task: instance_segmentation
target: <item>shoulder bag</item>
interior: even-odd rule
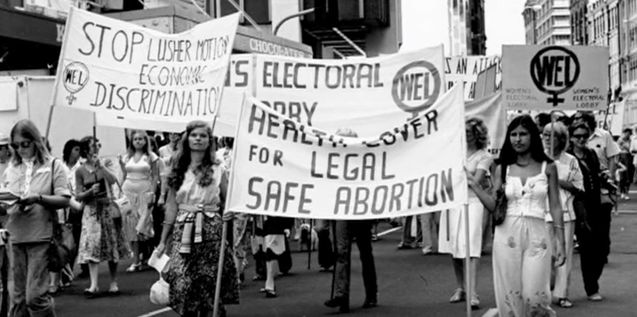
[[[496,191],[496,198],[495,207],[492,215],[493,219],[493,224],[496,226],[501,225],[504,221],[506,216],[507,208],[507,200],[505,191],[506,183],[506,177],[507,165],[503,164],[501,170],[501,182],[500,186]]]
[[[56,211],[51,212],[53,231],[49,247],[47,251],[48,263],[48,270],[51,272],[60,272],[64,267],[70,254],[69,250],[63,245],[63,230],[58,218]],[[51,195],[54,195],[55,159],[53,159],[51,165]]]

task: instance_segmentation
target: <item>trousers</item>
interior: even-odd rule
[[[47,251],[49,247],[49,242],[40,242],[36,243],[21,243],[12,245],[13,254],[14,290],[13,306],[10,312],[10,317],[55,317],[54,306],[53,300],[48,293],[49,277]]]
[[[354,238],[359,250],[364,285],[367,299],[375,299],[377,294],[377,282],[376,273],[371,241],[371,234],[372,222],[365,220],[362,221],[336,221],[336,249],[335,280],[335,295],[338,297],[344,297],[349,298],[350,286],[351,264],[351,245]]]
[[[493,248],[493,271],[495,295],[497,308],[500,316],[524,317],[531,316],[555,316],[555,312],[550,307],[551,296],[550,285],[552,245],[550,233],[543,219],[527,217],[507,215],[505,221],[495,229]]]

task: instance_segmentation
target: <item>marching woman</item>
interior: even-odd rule
[[[552,256],[555,260],[555,266],[561,266],[564,262],[564,235],[563,214],[559,198],[559,190],[557,169],[555,165],[545,154],[537,125],[529,115],[522,115],[513,119],[508,127],[505,141],[502,147],[494,179],[494,189],[502,188],[506,199],[501,201],[500,205],[505,216],[501,224],[496,224],[493,245],[493,264],[495,296],[499,316],[555,316],[555,312],[550,308],[551,299],[550,280]],[[545,211],[547,207],[547,201],[554,222],[550,229],[545,223]],[[497,213],[498,201],[494,200],[482,200],[487,208]]]
[[[88,299],[96,296],[99,290],[98,283],[98,271],[100,262],[108,261],[111,282],[108,291],[109,295],[119,295],[119,288],[117,282],[117,265],[119,260],[127,258],[130,251],[127,246],[121,228],[112,217],[112,208],[117,208],[108,193],[108,188],[117,181],[116,176],[103,166],[98,156],[99,150],[99,144],[92,136],[86,136],[80,142],[80,155],[86,160],[75,172],[77,189],[76,198],[84,203],[84,209],[82,213],[82,228],[79,243],[78,263],[83,264],[88,264],[89,270],[90,284],[89,288],[85,289],[84,294]]]
[[[123,180],[122,189],[124,193],[130,201],[132,206],[132,210],[129,214],[122,215],[125,235],[131,245],[134,260],[130,267],[125,271],[131,272],[140,271],[143,263],[140,254],[141,244],[154,236],[153,223],[151,211],[151,207],[154,201],[154,195],[159,176],[159,168],[157,163],[158,157],[151,151],[151,147],[148,136],[144,131],[136,130],[131,133],[131,139],[126,156],[120,158],[120,164],[123,174]]]
[[[6,210],[9,214],[7,226],[12,246],[13,268],[13,304],[11,308],[10,316],[55,316],[53,299],[48,295],[49,277],[49,261],[48,252],[53,234],[53,224],[57,209],[68,207],[70,195],[67,174],[62,162],[53,158],[47,150],[40,133],[31,120],[20,120],[13,127],[10,134],[11,146],[15,151],[11,163],[5,171],[4,183],[0,186],[20,196],[19,201]]]
[[[568,298],[568,287],[570,283],[570,272],[572,268],[575,225],[576,215],[573,206],[573,200],[576,195],[584,190],[583,180],[583,176],[576,158],[570,154],[564,152],[568,145],[569,134],[565,125],[560,122],[554,123],[546,124],[542,133],[545,150],[547,153],[551,147],[551,132],[554,136],[552,155],[557,168],[560,200],[562,206],[564,227],[565,255],[565,264],[554,269],[555,281],[553,289],[553,298],[556,299],[559,306],[565,308],[569,308],[573,306],[572,302]]]
[[[160,255],[165,252],[168,236],[172,231],[173,237],[169,253],[170,259],[163,273],[164,278],[170,286],[169,306],[181,316],[208,316],[212,314],[214,301],[216,280],[222,237],[222,223],[232,218],[227,215],[222,219],[227,187],[227,174],[216,160],[212,148],[213,137],[211,128],[204,121],[194,121],[189,123],[173,163],[172,169],[168,177],[169,189],[166,202],[166,215],[161,239],[156,251]],[[239,303],[239,292],[237,274],[232,255],[231,243],[226,242],[220,295],[221,315],[225,315],[223,305]]]
[[[464,259],[466,257],[465,218],[464,207],[441,212],[439,243],[439,252],[452,254],[452,261],[457,284],[457,288],[450,299],[450,303],[457,303],[465,300]],[[490,154],[485,150],[488,140],[488,131],[486,126],[480,118],[471,118],[466,121],[467,156],[466,167],[467,176],[472,178],[475,183],[482,184],[487,177],[493,160]],[[479,309],[479,298],[476,291],[477,270],[482,249],[482,230],[484,206],[470,187],[468,204],[469,224],[470,256],[471,288],[472,297],[470,299],[472,309]]]

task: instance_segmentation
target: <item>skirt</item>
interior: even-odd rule
[[[466,258],[466,238],[465,213],[464,206],[459,208],[446,210],[441,212],[439,235],[438,239],[439,245],[439,252],[451,254],[453,258]],[[484,209],[482,203],[470,200],[468,205],[469,221],[470,257],[477,258],[481,257],[482,247],[483,221]]]
[[[126,180],[122,186],[122,190],[131,203],[132,211],[122,216],[124,233],[127,240],[133,242],[148,240],[154,236],[152,213],[149,206],[152,195],[150,181],[146,180]]]
[[[180,315],[191,312],[195,312],[203,309],[213,311],[216,280],[222,233],[222,222],[220,218],[214,218],[204,217],[202,232],[203,242],[191,245],[191,252],[187,254],[179,253],[184,223],[176,222],[173,233],[173,241],[169,255],[170,259],[162,276],[170,286],[169,306]],[[231,243],[224,241],[226,244],[221,285],[220,299],[222,304],[239,304],[239,288],[237,271],[233,257],[233,251]]]
[[[83,213],[78,255],[78,263],[82,264],[89,263],[99,263],[105,261],[110,261],[117,262],[130,256],[130,250],[122,232],[121,219],[115,219],[111,218],[110,208],[117,208],[113,203],[94,203],[85,205]]]

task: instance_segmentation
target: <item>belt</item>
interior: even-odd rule
[[[220,208],[218,205],[193,205],[181,204],[178,206],[179,212],[176,221],[184,223],[182,236],[181,239],[181,247],[179,253],[188,254],[191,252],[191,247],[192,243],[201,243],[203,239],[202,240],[203,217],[205,216],[211,218],[218,217],[222,217],[218,212]],[[193,228],[194,230],[194,239],[193,236]]]

